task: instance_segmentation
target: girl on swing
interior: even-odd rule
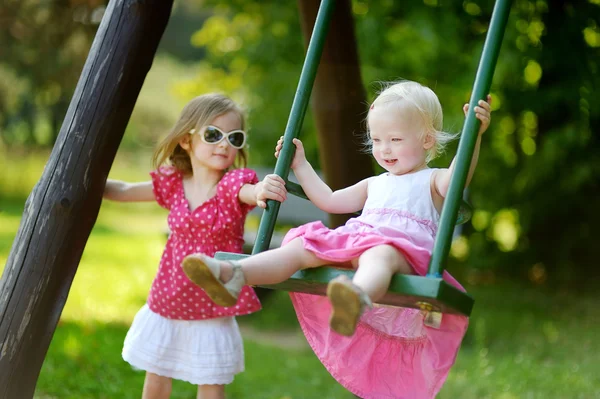
[[[203,288],[215,303],[225,306],[235,305],[241,288],[245,285],[275,284],[286,280],[298,270],[330,264],[357,269],[353,281],[342,275],[328,283],[327,297],[296,293],[290,294],[300,323],[311,347],[333,377],[350,391],[364,399],[406,398],[410,399],[433,398],[441,388],[455,359],[468,323],[468,317],[446,314],[437,326],[426,325],[421,310],[373,306],[387,291],[393,273],[426,275],[443,203],[454,168],[454,160],[448,169],[432,169],[427,166],[455,136],[442,131],[442,109],[435,92],[415,82],[403,81],[391,84],[380,93],[370,107],[367,118],[367,142],[376,161],[387,172],[361,181],[350,187],[333,192],[318,176],[306,158],[301,141],[294,138],[296,150],[291,167],[309,199],[318,207],[327,213],[363,213],[337,229],[329,229],[320,222],[313,222],[291,230],[285,237],[282,247],[234,262],[220,261],[201,254],[187,256],[181,265],[191,281]],[[490,122],[490,97],[487,101],[480,101],[474,111],[481,124],[467,183],[471,180],[477,161],[481,139]],[[459,289],[465,290],[445,271],[444,279]],[[279,139],[275,155],[279,155],[283,144]]]

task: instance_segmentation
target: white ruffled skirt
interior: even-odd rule
[[[122,355],[124,360],[131,364],[134,368],[198,385],[218,384],[222,385],[232,383],[235,374],[244,371],[244,358],[243,343],[236,320],[232,317],[192,321],[167,319],[153,312],[145,304],[136,315],[125,339]]]

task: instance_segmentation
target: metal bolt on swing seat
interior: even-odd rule
[[[420,309],[421,310],[427,312],[432,311],[434,307],[433,306],[433,305],[427,302],[421,301],[416,302],[416,304]]]
[[[429,327],[436,328],[440,328],[441,323],[442,319],[442,313],[438,311],[434,311],[434,306],[427,302],[419,301],[415,303],[420,309],[423,314],[424,318],[424,324]]]

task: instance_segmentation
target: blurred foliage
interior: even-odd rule
[[[452,270],[463,270],[471,282],[492,281],[497,270],[538,284],[556,282],[567,285],[600,273],[595,264],[600,255],[595,227],[599,224],[600,138],[600,101],[594,94],[598,86],[600,53],[599,0],[514,0],[492,88],[494,113],[491,129],[485,134],[478,169],[468,195],[476,209],[472,222],[465,226],[452,248]],[[207,91],[225,91],[247,108],[250,124],[251,164],[273,165],[273,142],[283,133],[297,85],[305,53],[296,3],[270,0],[205,0],[177,2],[153,67],[147,79],[123,141],[123,147],[148,150],[173,121],[184,103],[194,96]],[[372,100],[382,81],[404,78],[421,82],[435,89],[445,109],[447,130],[460,131],[463,118],[461,107],[468,100],[493,6],[493,0],[408,0],[404,2],[352,0],[363,81]],[[104,3],[100,1],[10,1],[0,4],[0,146],[52,144],[87,53]],[[309,114],[304,125],[302,135],[310,158],[318,165],[314,125]],[[447,166],[454,152],[453,148],[433,166]],[[176,99],[168,101],[157,92],[168,92]]]
[[[30,0],[18,1],[8,0],[0,3],[0,146],[51,147],[56,139],[96,32],[105,11],[107,0],[54,0],[41,2]],[[202,24],[208,13],[198,2],[179,1],[174,7],[168,30],[163,37],[159,51],[163,56],[152,71],[152,77],[147,85],[150,91],[162,84],[172,84],[173,77],[186,75],[185,67],[174,59],[185,61],[196,60],[204,55],[204,50],[191,45],[190,37]],[[149,147],[156,137],[168,128],[181,109],[182,103],[165,104],[164,98],[152,98],[146,95],[136,109],[129,126],[130,134],[126,135],[123,145],[128,148]]]
[[[6,0],[0,6],[0,140],[7,144],[42,145],[51,146],[57,137],[60,126],[98,25],[102,17],[106,1],[98,0],[61,0],[40,2],[32,0]]]

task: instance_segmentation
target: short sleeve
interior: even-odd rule
[[[255,206],[246,204],[240,202],[239,197],[239,192],[242,186],[246,184],[254,184],[258,183],[258,178],[254,170],[246,168],[239,168],[231,171],[225,174],[219,183],[217,189],[217,196],[230,206],[236,215],[243,217]]]
[[[164,166],[158,169],[160,170],[150,172],[151,178],[152,178],[153,190],[157,203],[162,207],[170,210],[172,206],[177,198],[177,193],[181,184],[182,176],[180,172],[176,168],[168,166]]]

